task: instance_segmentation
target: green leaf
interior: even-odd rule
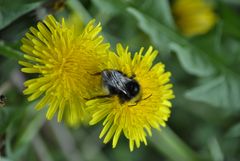
[[[160,13],[155,15],[158,16],[159,16],[161,20],[162,19],[164,24],[169,27],[173,29],[175,28],[175,24],[172,14],[170,4],[171,3],[167,0],[152,0],[155,2],[153,8],[151,9],[157,11]]]
[[[226,134],[226,136],[230,138],[230,137],[234,138],[232,137],[240,137],[240,123],[235,124],[233,127],[230,128]]]
[[[24,3],[20,0],[14,1],[14,3],[9,2],[11,1],[5,0],[1,0],[0,3],[0,30],[7,26],[8,25],[19,17],[38,7],[44,2],[42,1],[43,2]]]
[[[32,143],[33,146],[35,150],[38,157],[39,158],[41,159],[39,160],[50,161],[54,161],[54,160],[50,152],[49,151],[47,145],[46,147],[46,142],[44,142],[43,138],[38,134],[37,134],[34,139]]]
[[[186,93],[186,97],[193,100],[197,101],[201,101],[215,106],[218,107],[222,107],[230,109],[239,109],[240,88],[240,80],[238,75],[236,75],[228,73],[222,73],[222,75],[213,78],[209,81],[205,82],[201,85],[190,90]]]
[[[137,19],[139,23],[139,27],[145,32],[160,49],[163,48],[171,49],[176,52],[181,64],[186,71],[191,74],[201,77],[209,77],[213,79],[208,82],[205,82],[201,85],[187,92],[186,96],[190,99],[197,101],[201,101],[212,105],[218,107],[222,107],[232,109],[240,108],[239,104],[240,92],[240,78],[239,71],[235,68],[231,68],[219,54],[213,53],[215,52],[207,49],[203,50],[197,46],[180,35],[176,33],[169,28],[158,22],[154,19],[144,14],[133,8],[129,8],[128,11]],[[216,44],[219,42],[219,38],[215,38],[216,40]],[[219,77],[215,78],[218,72]]]
[[[110,20],[115,16],[116,16],[122,13],[126,8],[126,4],[121,1],[111,0],[105,0],[101,1],[97,0],[92,0],[93,4],[97,7],[98,11],[96,15],[97,19],[99,19],[103,25],[104,26]],[[124,22],[128,22],[127,20]]]
[[[165,53],[169,51],[169,49],[168,45],[171,40],[171,38],[175,40],[175,41],[179,41],[178,37],[176,37],[174,32],[169,29],[165,26],[161,24],[157,21],[150,17],[142,13],[136,9],[134,8],[128,8],[127,11],[131,14],[137,19],[139,28],[143,30],[151,39],[155,46],[158,46],[160,51],[161,52]],[[170,34],[173,37],[169,38]],[[162,34],[162,32],[163,31],[166,33]]]
[[[124,10],[126,6],[123,2],[114,0],[106,0],[102,1],[96,0],[91,1],[93,2],[100,11],[101,12],[103,12],[106,16],[106,14],[109,15],[113,16],[119,13]]]
[[[175,28],[175,23],[172,14],[170,4],[171,3],[167,0],[149,0],[147,1],[142,1],[146,3],[144,4],[143,2],[141,10],[147,15],[148,15],[158,20],[165,25],[173,29]]]
[[[223,22],[220,20],[219,20],[215,27],[212,30],[205,34],[204,35],[192,37],[190,40],[192,44],[192,45],[196,46],[202,50],[203,52],[208,53],[212,53],[217,55],[222,54],[226,54],[223,51],[222,41],[223,31]]]
[[[209,149],[213,159],[213,161],[224,161],[224,155],[221,148],[219,144],[219,142],[216,137],[214,137],[210,139],[208,143]]]
[[[29,120],[28,124],[25,125],[25,128],[19,129],[18,130],[16,133],[17,137],[12,148],[8,144],[8,150],[9,156],[10,154],[14,161],[15,160],[24,154],[35,136],[38,132],[42,126],[45,120],[45,115],[42,110],[42,112],[38,112],[33,115],[31,119],[32,120],[28,119]],[[34,109],[28,109],[28,112],[30,112]],[[16,122],[15,124],[15,129],[11,129],[13,130],[16,130]],[[31,113],[28,113],[28,114],[24,116],[27,116]],[[28,105],[31,106],[31,105],[33,104]]]
[[[213,63],[209,60],[209,56],[207,55],[201,50],[192,44],[169,28],[160,23],[154,19],[140,12],[136,9],[132,8],[129,8],[128,11],[137,19],[139,23],[139,27],[147,34],[148,34],[151,39],[155,45],[159,47],[160,52],[165,52],[170,50],[171,49],[177,52],[179,59],[185,70],[191,74],[193,74],[199,76],[208,76],[216,72],[216,70]]]
[[[182,46],[176,43],[172,43],[171,42],[170,47],[173,51],[175,51],[184,70],[191,74],[193,74],[199,76],[209,76],[215,73],[216,71],[215,67],[213,66],[211,62],[206,55],[202,55],[198,53],[192,48],[191,48],[188,46]]]
[[[29,123],[25,129],[24,129],[23,133],[20,134],[20,136],[16,142],[15,147],[17,149],[24,145],[29,144],[33,138],[39,130],[44,122],[45,120],[45,115],[43,115],[43,113],[38,112]]]

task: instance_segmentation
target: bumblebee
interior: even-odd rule
[[[6,96],[2,95],[0,95],[0,107],[4,107],[5,105],[6,100]]]
[[[135,77],[135,75],[131,76],[133,77],[129,77],[125,74],[118,70],[106,69],[99,73],[91,74],[92,75],[101,75],[103,88],[104,89],[106,90],[108,94],[106,95],[101,95],[90,98],[84,98],[87,100],[97,99],[101,98],[105,98],[114,96],[118,96],[120,103],[123,103],[131,100],[131,101],[135,103],[135,104],[128,106],[136,106],[139,101],[148,99],[149,98],[153,95],[151,94],[145,98],[142,98],[140,91],[141,88],[139,83],[134,79]]]
[[[118,96],[120,101],[120,103],[125,103],[123,102],[129,101],[138,95],[139,95],[140,91],[140,86],[138,82],[133,78],[136,76],[130,77],[120,71],[107,69],[108,70],[103,70],[102,72],[94,74],[92,75],[101,75],[102,81],[103,90],[104,89],[106,90],[108,94],[106,95],[102,95],[93,97],[89,99],[85,98],[86,100],[90,100],[94,99],[110,97],[114,96]]]
[[[129,78],[124,74],[121,72],[117,70],[105,70],[101,72],[102,80],[103,87],[109,92],[109,96],[116,95],[119,97],[121,103],[123,103],[127,101],[129,101],[135,97],[140,93],[140,86],[138,82],[134,79],[134,76]]]

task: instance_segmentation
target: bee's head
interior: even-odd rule
[[[127,83],[126,84],[126,88],[128,92],[130,98],[132,98],[136,96],[137,96],[137,95],[140,91],[140,86],[137,81],[133,80],[132,80]]]

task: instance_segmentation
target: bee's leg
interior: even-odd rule
[[[93,76],[96,76],[101,75],[102,72],[93,73],[89,73],[89,72],[87,73]]]
[[[129,107],[134,106],[136,106],[139,101],[136,101],[135,104],[129,105],[128,104]]]
[[[145,100],[151,97],[153,95],[151,94],[145,98],[141,99],[144,100]]]
[[[131,77],[129,78],[132,79],[136,77],[136,76],[137,75],[133,73]]]
[[[83,98],[88,101],[91,100],[95,99],[108,98],[112,96],[110,95],[98,95],[100,96],[95,96],[91,98]]]

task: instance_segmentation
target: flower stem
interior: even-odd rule
[[[157,131],[150,139],[151,144],[160,152],[164,155],[170,160],[175,161],[207,161],[207,159],[201,157],[194,151],[183,142],[169,127],[165,127],[167,128],[163,128],[161,131]]]
[[[21,52],[14,49],[8,46],[1,41],[0,44],[0,55],[2,55],[6,57],[15,59],[19,60],[23,58],[23,54]]]
[[[82,17],[85,24],[87,24],[92,18],[91,16],[81,3],[82,2],[80,2],[77,0],[68,0],[67,3],[68,6],[81,17]]]

